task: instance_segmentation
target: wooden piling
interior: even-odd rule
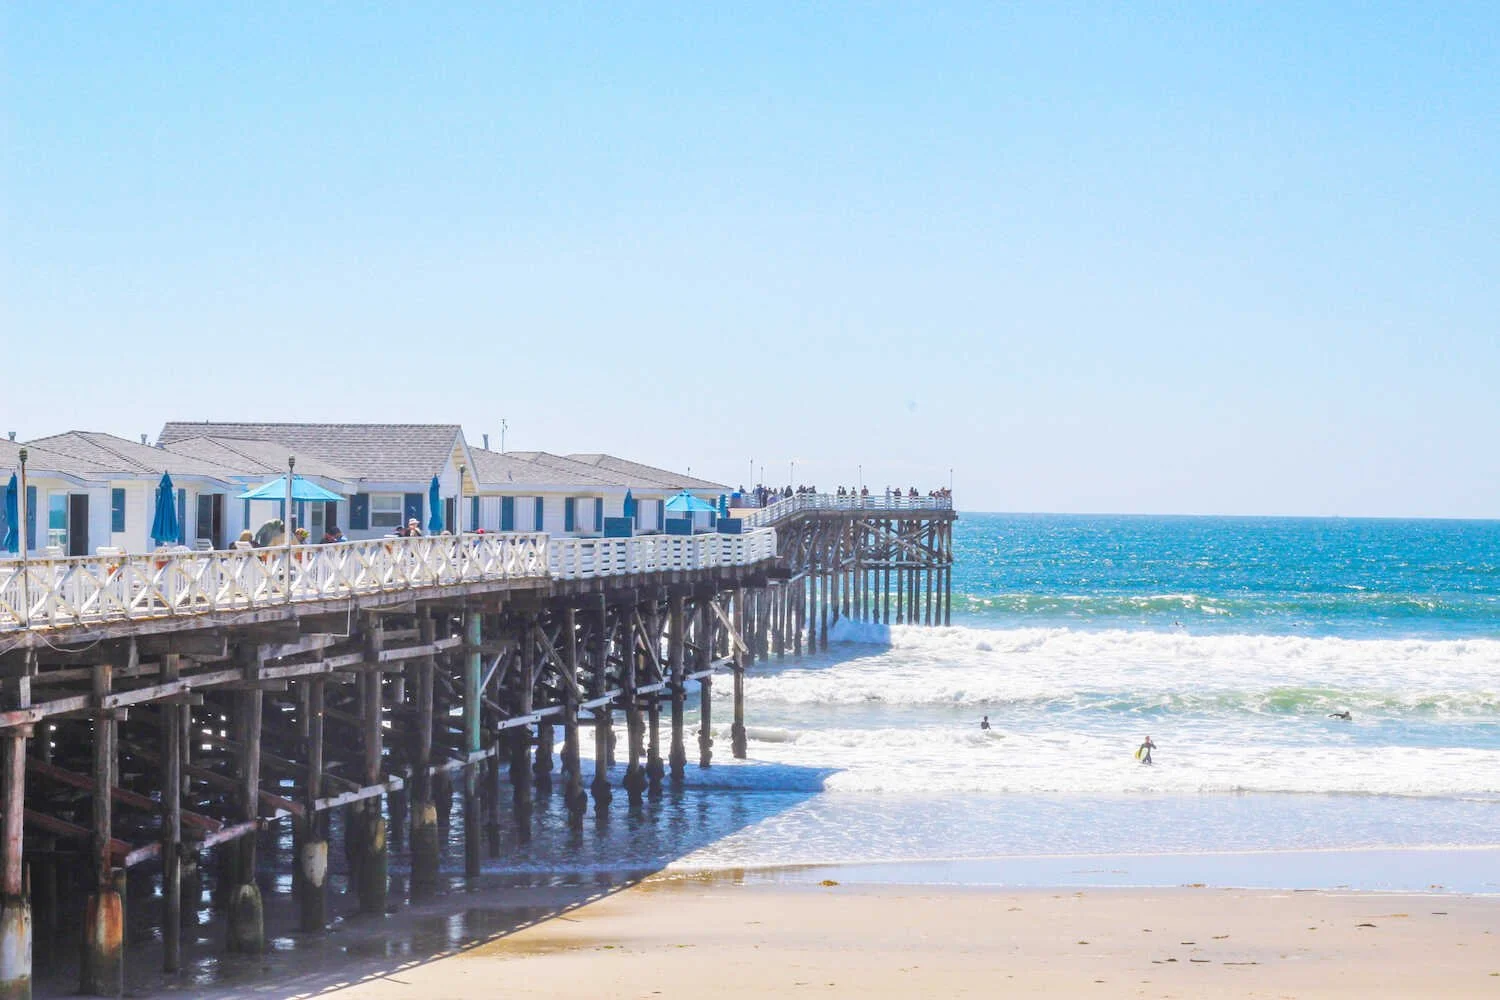
[[[672,710],[669,762],[671,780],[674,787],[680,787],[685,779],[686,758],[685,737],[685,660],[686,636],[685,599],[681,593],[673,593],[669,599],[668,622],[668,661]]]
[[[93,753],[92,834],[90,849],[93,885],[86,903],[80,967],[80,993],[94,996],[119,996],[123,991],[123,953],[124,901],[114,882],[110,848],[112,831],[111,792],[114,782],[115,754],[115,718],[113,712],[102,707],[112,688],[113,665],[107,662],[93,666],[92,689],[96,706]]]
[[[576,609],[570,604],[564,611],[563,637],[565,641],[563,652],[565,668],[570,679],[564,686],[564,710],[563,714],[564,742],[562,766],[566,776],[564,799],[568,812],[570,829],[582,830],[588,798],[583,788],[580,758],[581,754],[578,712],[579,708],[579,642]]]
[[[317,812],[316,803],[322,793],[324,764],[325,678],[314,676],[305,681],[307,688],[307,771],[302,792],[304,815],[297,860],[300,874],[299,927],[306,932],[321,932],[327,924],[327,898],[328,844],[321,814]]]
[[[30,1000],[32,993],[32,912],[23,873],[23,827],[26,760],[26,741],[30,733],[30,726],[13,726],[0,735],[0,740],[4,745],[4,782],[3,859],[0,863],[0,1000]],[[28,699],[24,695],[18,699],[7,699],[11,704],[6,707],[24,708]]]
[[[509,770],[514,816],[519,841],[523,844],[530,841],[533,811],[531,760],[531,738],[528,726],[514,726],[508,732]],[[517,664],[514,670],[512,707],[516,716],[529,716],[532,712],[537,666],[536,620],[530,615],[524,617],[519,628],[521,639]],[[548,751],[548,767],[550,771],[550,745]],[[498,830],[494,839],[498,842]]]
[[[695,636],[697,649],[696,668],[700,675],[700,726],[698,735],[700,768],[710,768],[713,754],[712,715],[712,676],[710,672],[713,660],[713,628],[712,613],[709,603],[711,596],[699,592],[696,598],[698,623]]]
[[[739,588],[734,591],[733,602],[733,634],[730,639],[733,652],[733,703],[734,719],[731,732],[733,757],[743,760],[747,755],[747,736],[744,709],[744,677],[746,666],[746,647],[743,640],[745,613],[745,588]]]
[[[179,703],[168,701],[161,705],[162,764],[161,797],[162,810],[162,914],[163,970],[169,973],[178,971],[181,966],[182,853],[181,848],[182,746],[182,726],[179,717],[185,708]],[[162,684],[168,684],[178,679],[180,669],[179,656],[166,653],[162,658],[160,673]]]
[[[607,598],[601,593],[598,601],[594,649],[593,653],[591,693],[597,703],[592,709],[594,717],[595,755],[594,774],[591,786],[596,815],[605,816],[612,797],[608,776],[613,738],[611,730],[611,710],[608,701],[598,701],[606,696],[611,635],[609,626]]]
[[[467,877],[477,877],[481,872],[481,824],[479,794],[479,776],[476,757],[481,748],[482,660],[481,648],[483,639],[482,615],[476,610],[464,610],[463,618],[465,634],[463,716],[463,748],[467,762],[463,770],[463,792],[465,871]]]

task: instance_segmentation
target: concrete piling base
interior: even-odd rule
[[[32,993],[32,913],[28,901],[22,897],[0,900],[0,1000],[30,1000]]]
[[[241,954],[260,954],[264,949],[264,919],[262,899],[258,887],[251,883],[242,883],[233,887],[228,894],[226,947],[229,952]]]
[[[298,847],[297,867],[300,887],[300,926],[303,931],[322,931],[327,924],[327,894],[328,844],[326,840],[311,838],[305,835]]]
[[[388,863],[386,823],[382,815],[379,797],[367,800],[360,817],[363,833],[358,843],[361,854],[357,868],[357,885],[360,911],[369,914],[383,914],[386,908],[388,885]]]
[[[122,894],[114,888],[99,888],[88,897],[85,910],[80,973],[80,992],[86,995],[116,997],[123,993],[123,953],[124,903]]]
[[[410,841],[412,873],[411,886],[414,894],[429,893],[437,888],[440,876],[440,860],[441,838],[436,807],[432,802],[415,802],[412,807]]]

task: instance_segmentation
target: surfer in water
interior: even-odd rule
[[[986,714],[982,719],[980,725],[980,730],[991,730],[991,725]]]
[[[1148,735],[1138,749],[1136,753],[1136,757],[1141,763],[1149,765],[1153,763],[1152,761],[1151,752],[1156,746],[1149,735]]]
[[[1328,714],[1329,719],[1336,719],[1346,721],[1352,721],[1352,713],[1348,710],[1344,710]]]

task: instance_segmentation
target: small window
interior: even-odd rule
[[[111,531],[116,533],[126,531],[126,490],[122,488],[113,488],[111,492]]]
[[[402,494],[371,494],[370,499],[370,528],[375,529],[386,528],[393,529],[402,526],[403,498]]]

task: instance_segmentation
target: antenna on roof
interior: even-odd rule
[[[508,428],[508,422],[505,418],[501,418],[501,453],[505,453],[505,435]]]
[[[146,446],[147,442],[148,435],[143,432],[140,436],[140,443]]]
[[[12,430],[8,432],[8,436],[10,441],[15,441],[17,436],[17,432]]]

